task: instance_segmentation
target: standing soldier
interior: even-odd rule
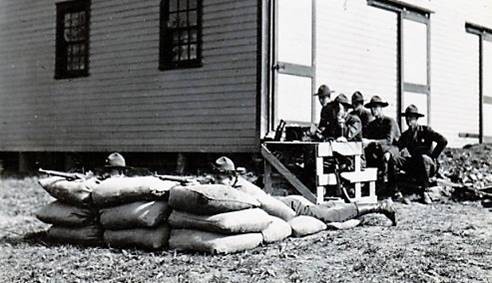
[[[395,175],[393,158],[399,154],[397,143],[400,136],[400,130],[398,125],[394,119],[383,115],[383,108],[388,106],[387,102],[383,101],[380,97],[376,95],[371,98],[370,102],[365,105],[366,108],[370,108],[371,112],[375,119],[369,123],[365,136],[362,140],[365,151],[367,166],[372,167],[377,167],[379,176],[378,180],[381,185],[387,182],[390,187],[395,186]]]
[[[394,158],[397,168],[403,170],[409,175],[415,178],[420,188],[419,192],[421,195],[423,203],[428,204],[432,202],[429,196],[425,191],[429,185],[429,178],[433,176],[437,170],[437,159],[446,146],[447,142],[446,138],[431,129],[430,127],[418,124],[418,118],[425,116],[418,112],[418,108],[412,104],[406,108],[405,112],[400,115],[404,117],[408,128],[401,136],[398,142],[398,146],[400,150],[407,150],[401,155]],[[437,143],[436,147],[432,149],[433,142]]]
[[[365,136],[367,131],[368,124],[374,119],[370,111],[364,108],[364,99],[362,93],[358,91],[357,91],[355,92],[354,92],[351,99],[352,103],[353,111],[349,114],[351,114],[358,117],[361,121],[362,125],[362,136],[366,137]]]

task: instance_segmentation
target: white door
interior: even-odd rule
[[[276,126],[280,120],[284,120],[289,123],[307,123],[312,122],[313,117],[312,113],[313,103],[313,79],[314,73],[312,65],[313,35],[313,0],[274,0],[273,8],[274,12],[273,29],[273,45],[272,64],[271,68],[273,81],[272,117],[273,125]]]

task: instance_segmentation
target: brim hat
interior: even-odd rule
[[[419,118],[420,117],[424,117],[425,115],[418,112],[418,108],[415,105],[411,104],[406,108],[405,112],[401,113],[401,116],[405,117],[406,115],[407,117],[411,116]]]
[[[330,95],[336,91],[330,89],[327,85],[321,85],[316,93],[314,93],[314,96],[325,97],[330,97],[332,96]]]
[[[105,161],[105,167],[108,168],[125,168],[126,166],[126,162],[124,158],[120,153],[115,152],[108,155],[108,156]]]
[[[213,167],[214,170],[221,173],[230,172],[236,172],[236,170],[234,162],[230,159],[227,157],[224,156],[220,157],[214,162]]]
[[[370,102],[364,105],[366,108],[370,108],[374,106],[378,106],[387,107],[389,104],[381,99],[379,96],[376,95],[371,98]]]
[[[352,108],[352,104],[349,101],[345,94],[339,94],[335,99],[334,101],[335,103],[339,103],[345,106],[345,107]]]
[[[359,102],[363,103],[364,101],[364,99],[362,93],[358,91],[354,92],[351,98],[352,104]]]

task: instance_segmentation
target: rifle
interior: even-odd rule
[[[163,175],[154,174],[154,176],[162,180],[164,180],[178,182],[182,185],[193,184],[193,183],[198,184],[208,184],[213,182],[213,178],[210,176],[195,177],[188,176],[185,176]]]
[[[58,171],[50,170],[45,170],[39,167],[38,172],[46,174],[52,176],[56,176],[65,178],[68,180],[85,179],[86,177],[85,175],[78,173],[70,173]]]

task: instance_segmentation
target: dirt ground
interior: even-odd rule
[[[351,230],[329,231],[298,239],[290,238],[283,242],[260,247],[250,251],[233,255],[217,256],[170,251],[148,252],[133,250],[120,250],[98,247],[83,247],[67,245],[54,245],[32,240],[24,235],[44,230],[48,227],[33,216],[34,212],[53,199],[38,185],[35,178],[19,179],[0,179],[0,282],[229,282],[492,282],[492,213],[477,202],[453,203],[437,203],[427,206],[417,203],[410,205],[397,204],[399,223],[397,227],[391,227],[383,216],[364,217],[362,225]]]

